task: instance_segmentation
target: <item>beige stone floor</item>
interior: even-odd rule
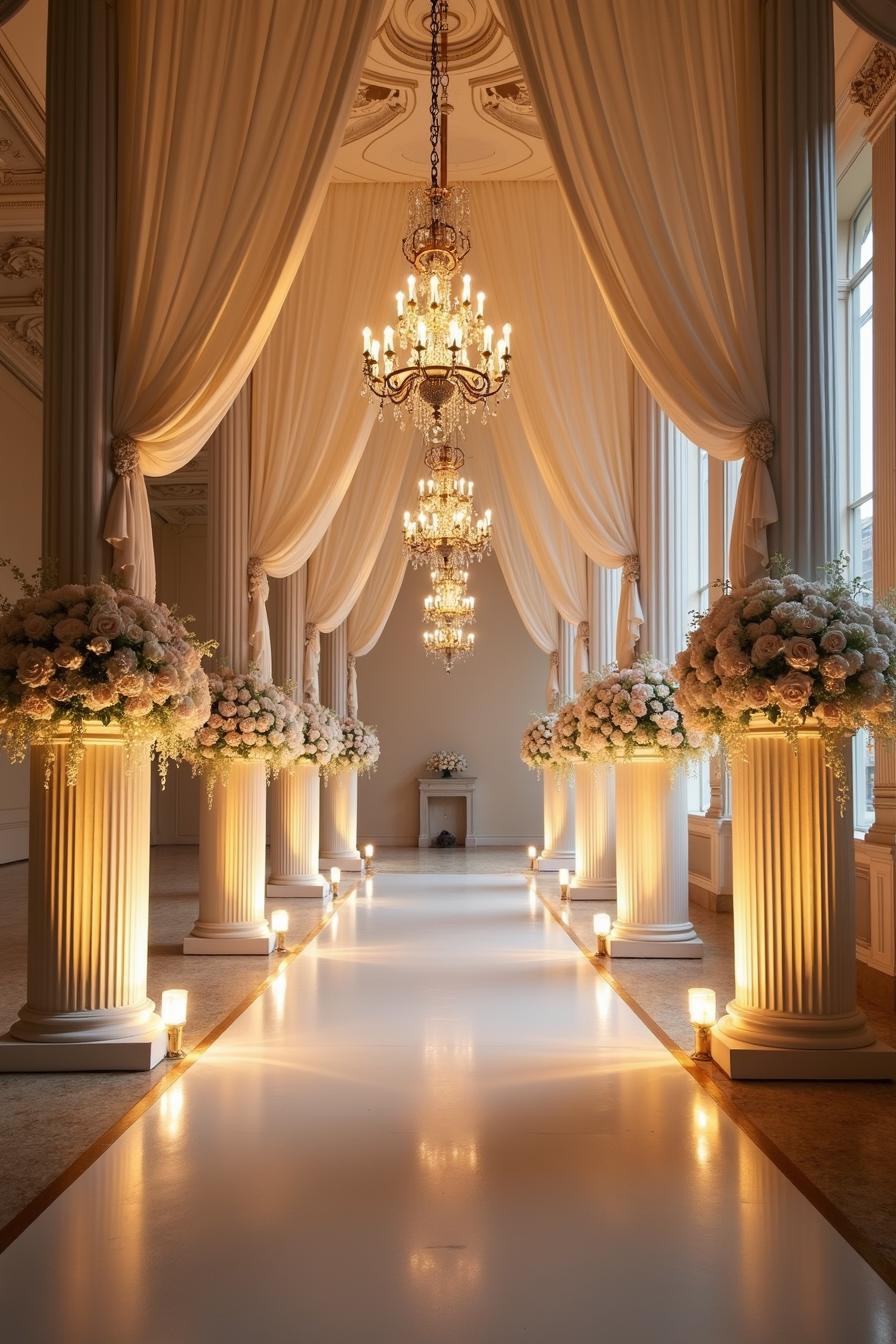
[[[698,1066],[716,1096],[862,1252],[896,1284],[896,1164],[893,1159],[896,1112],[896,1087],[888,1084],[731,1083],[714,1064]],[[164,1063],[151,1074],[0,1076],[0,1229],[159,1083],[170,1066]],[[192,991],[186,1043],[192,1048],[259,987],[271,971],[266,958],[183,958],[179,943],[196,914],[197,854],[193,848],[155,848],[152,857],[149,992],[156,1000],[165,986],[180,984]],[[691,1047],[686,990],[695,983],[714,987],[720,1007],[733,995],[732,916],[693,908],[692,916],[706,947],[702,962],[615,961],[608,969],[622,989],[675,1045],[686,1051]],[[26,864],[0,867],[0,1030],[13,1021],[25,993]],[[526,862],[518,852],[496,849],[421,851],[413,849],[378,853],[375,867],[382,872],[510,873],[523,871]],[[315,901],[291,901],[289,943],[297,944],[320,920],[321,904]],[[569,930],[588,947],[593,945],[592,919],[597,903],[574,901],[568,905]],[[864,1003],[880,1038],[896,1045],[896,1017]],[[546,874],[538,880],[538,891],[553,909],[561,913],[556,876]]]

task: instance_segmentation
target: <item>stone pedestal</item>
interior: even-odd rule
[[[574,869],[575,863],[574,834],[574,794],[570,779],[565,773],[554,770],[545,770],[543,777],[544,823],[544,847],[537,863],[538,871],[557,872],[562,868]]]
[[[119,729],[96,723],[84,728],[84,751],[76,785],[66,786],[69,732],[61,732],[50,746],[33,750],[31,767],[28,961],[27,1000],[9,1036],[0,1043],[0,1071],[150,1070],[166,1051],[166,1031],[146,994],[148,929],[150,760],[148,746],[134,746],[128,755]],[[54,764],[49,788],[44,788],[44,763],[48,752]]]
[[[615,957],[659,958],[700,958],[704,948],[688,917],[687,800],[685,772],[673,768],[659,751],[637,747],[634,755],[616,766],[616,818],[617,918],[608,940],[608,951]]]
[[[320,870],[319,846],[320,808],[320,777],[317,769],[308,765],[296,764],[279,775],[270,785],[271,820],[270,873],[267,884],[267,897],[271,900],[294,897],[320,897],[328,885]]]
[[[806,726],[797,733],[796,750],[781,730],[764,720],[754,720],[742,758],[732,759],[733,879],[736,996],[713,1032],[713,1058],[734,1078],[896,1078],[896,1052],[878,1045],[856,999],[854,863],[850,804],[841,813],[834,774],[825,764],[823,743],[816,727]],[[844,769],[848,769],[848,743],[843,750]]]
[[[575,873],[571,881],[570,897],[574,899],[615,901],[616,897],[615,808],[615,783],[613,767],[597,766],[584,762],[574,767],[575,805]]]
[[[357,872],[363,870],[363,861],[357,846],[357,770],[341,770],[327,781],[321,795],[321,822],[320,831],[321,865],[326,871],[331,866],[336,866],[345,871]]]
[[[273,950],[275,939],[265,917],[265,886],[266,776],[262,761],[232,761],[225,781],[218,781],[210,808],[203,798],[200,809],[199,918],[183,945],[185,955],[266,955]]]

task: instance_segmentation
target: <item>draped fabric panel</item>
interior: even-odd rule
[[[481,246],[498,317],[514,325],[512,395],[490,422],[497,449],[507,468],[517,460],[519,440],[524,437],[543,481],[542,495],[553,501],[569,534],[568,543],[597,563],[625,569],[617,642],[619,661],[629,663],[641,622],[632,485],[632,421],[633,369],[596,288],[556,184],[507,183],[475,184],[473,199],[477,243]],[[569,602],[554,590],[551,595],[562,617],[574,624],[585,618],[584,601]],[[526,537],[537,561],[540,546],[537,521]],[[551,589],[545,565],[541,571]],[[518,511],[526,506],[515,499]]]
[[[137,462],[116,460],[118,479],[108,529],[120,569],[142,594],[154,596],[155,578],[144,475],[166,475],[189,461],[209,438],[246,380],[271,331],[311,237],[379,11],[376,2],[287,0],[122,0],[119,4],[118,304],[113,419],[118,445],[136,446]]]
[[[753,0],[701,4],[680,0],[502,0],[508,31],[522,66],[568,209],[591,269],[627,351],[661,406],[691,440],[722,459],[749,455],[742,477],[743,502],[732,534],[730,570],[736,584],[754,576],[766,556],[765,527],[778,516],[766,465],[774,441],[765,368],[765,269],[762,196],[755,185],[762,180],[761,9]],[[566,264],[566,249],[555,246],[539,258],[535,299],[546,289],[542,265],[553,257]]]
[[[323,633],[332,631],[346,619],[366,584],[390,528],[401,534],[399,503],[401,488],[407,481],[409,458],[416,445],[411,434],[400,430],[390,416],[375,427],[350,486],[323,539],[308,561],[306,589],[306,621],[317,625]]]
[[[519,517],[513,509],[502,473],[494,459],[494,454],[484,445],[476,456],[476,470],[480,480],[477,490],[484,507],[491,507],[494,515],[493,548],[515,607],[528,633],[538,648],[549,655],[557,650],[559,638],[558,615],[523,535]]]
[[[388,531],[380,549],[379,555],[362,592],[348,618],[348,651],[357,658],[365,655],[373,649],[381,636],[398,596],[404,577],[407,562],[400,527],[395,526]]]
[[[250,487],[250,548],[269,574],[280,578],[303,566],[321,542],[346,493],[377,418],[377,411],[361,394],[361,327],[394,310],[390,287],[395,278],[397,257],[386,243],[400,238],[407,192],[403,184],[332,185],[320,215],[319,224],[285,306],[254,371],[252,476]],[[409,439],[389,417],[389,431]]]

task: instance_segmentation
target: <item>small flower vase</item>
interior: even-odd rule
[[[453,772],[451,769],[444,768],[441,772],[441,777],[444,779],[452,778]]]

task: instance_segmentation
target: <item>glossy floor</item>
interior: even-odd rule
[[[586,961],[520,877],[384,874],[347,903],[323,933],[158,1101],[0,1257],[0,1316],[6,1337],[20,1344],[153,1344],[159,1341],[388,1341],[392,1344],[535,1341],[723,1341],[729,1344],[879,1344],[896,1339],[896,1297],[689,1077]]]

